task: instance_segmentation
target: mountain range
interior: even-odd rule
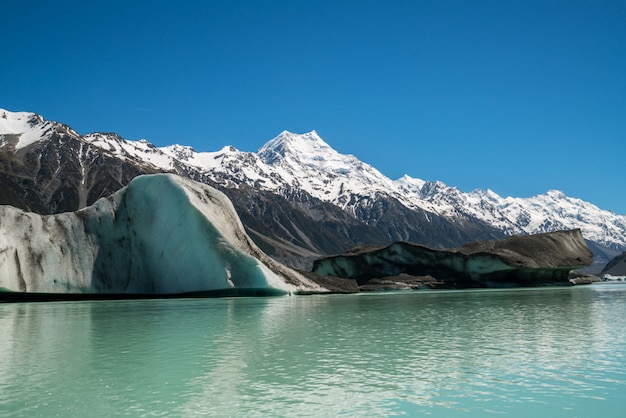
[[[555,190],[528,198],[502,197],[490,190],[477,190],[467,193],[438,181],[427,181],[407,176],[393,180],[354,156],[338,153],[315,132],[296,134],[284,131],[254,152],[245,152],[228,145],[216,152],[199,152],[185,145],[157,147],[145,140],[127,140],[114,133],[94,133],[82,135],[65,124],[46,120],[38,114],[27,112],[12,112],[0,109],[0,203],[43,214],[77,210],[115,192],[139,175],[162,172],[175,173],[218,188],[231,199],[251,237],[269,255],[294,267],[308,268],[317,257],[346,251],[355,246],[388,244],[395,241],[407,241],[438,248],[459,246],[471,241],[580,228],[596,260],[589,272],[599,272],[608,261],[626,249],[626,218]]]

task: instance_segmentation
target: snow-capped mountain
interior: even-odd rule
[[[317,135],[316,131],[299,135],[285,131],[264,145],[255,153],[241,152],[229,146],[216,153],[198,153],[189,147],[173,146],[160,149],[176,160],[190,164],[212,176],[217,181],[221,177],[229,178],[235,184],[248,184],[278,193],[293,189],[304,190],[312,196],[335,205],[355,215],[358,205],[377,196],[386,195],[396,199],[410,209],[422,209],[449,218],[475,218],[495,227],[508,235],[540,233],[563,229],[580,228],[587,239],[617,249],[626,246],[626,216],[603,210],[588,202],[569,197],[560,191],[550,190],[543,194],[527,198],[502,197],[490,190],[476,190],[466,193],[437,181],[430,182],[405,176],[395,181],[390,179],[371,166],[350,155],[342,155],[333,149]]]
[[[34,113],[26,112],[8,112],[0,109],[0,135],[3,135],[1,141],[0,145],[11,144],[17,150],[24,148],[51,135],[51,133],[57,129],[67,128],[69,132],[77,134],[67,127],[59,123],[46,121],[43,117]]]
[[[137,159],[135,164],[124,164],[120,158],[110,151],[116,141],[111,141],[106,149],[99,146],[93,146],[69,126],[56,122],[46,121],[40,116],[33,113],[21,112],[10,112],[0,109],[0,203],[7,204],[38,213],[53,213],[74,210],[84,207],[101,197],[110,194],[124,186],[135,176],[145,173],[153,173],[161,171],[151,164],[146,164]],[[124,142],[121,138],[117,137],[117,141]]]
[[[318,199],[332,203],[340,208],[354,213],[350,204],[357,197],[369,197],[379,193],[387,193],[391,190],[395,190],[394,182],[369,165],[362,162],[352,155],[342,155],[333,149],[319,137],[315,131],[299,135],[285,131],[261,147],[256,153],[238,151],[232,147],[226,147],[215,153],[197,153],[190,148],[176,145],[160,149],[177,160],[188,164],[210,175],[216,180],[226,178],[234,185],[247,184],[280,194],[287,193],[297,190],[305,192]]]
[[[48,121],[33,113],[0,110],[0,160],[11,160],[11,164],[2,164],[3,172],[11,179],[0,203],[28,202],[19,189],[45,188],[47,195],[30,209],[41,211],[42,205],[52,211],[63,209],[63,205],[50,205],[56,193],[66,193],[66,201],[85,206],[112,189],[125,186],[134,175],[151,172],[173,172],[217,186],[229,194],[253,236],[262,237],[266,245],[274,245],[276,237],[313,255],[338,250],[328,242],[334,238],[343,245],[411,241],[433,246],[456,246],[472,240],[498,238],[507,235],[539,233],[563,229],[580,228],[585,238],[607,249],[609,258],[626,249],[626,216],[603,210],[594,205],[553,190],[530,198],[502,197],[489,190],[477,190],[467,193],[437,181],[432,182],[405,176],[396,180],[389,179],[375,168],[351,155],[339,154],[314,131],[300,135],[284,131],[261,147],[257,152],[244,152],[228,145],[216,152],[197,152],[189,146],[175,145],[158,148],[145,140],[131,141],[112,133],[95,133],[82,136],[63,124]],[[68,192],[60,178],[75,185],[76,192]],[[16,167],[24,170],[15,178]],[[101,178],[108,178],[109,182],[103,186]],[[31,159],[41,161],[33,167]],[[29,176],[27,170],[39,170]],[[78,209],[69,205],[65,210]]]

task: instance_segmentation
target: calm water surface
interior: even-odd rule
[[[600,284],[584,287],[488,291],[451,291],[293,297],[31,303],[0,304],[0,416],[387,416],[391,415],[461,417],[485,416],[606,417],[625,416],[626,398],[626,284]]]

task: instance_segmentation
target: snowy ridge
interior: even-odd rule
[[[315,197],[334,204],[354,214],[355,205],[382,195],[393,197],[410,209],[421,208],[449,218],[468,217],[479,219],[503,231],[508,235],[540,233],[564,229],[580,228],[587,239],[615,248],[626,246],[626,216],[603,210],[592,204],[575,198],[568,197],[561,192],[552,190],[540,195],[528,198],[502,197],[490,190],[477,190],[467,193],[438,181],[430,182],[405,176],[394,181],[385,176],[373,167],[350,155],[340,154],[323,141],[315,131],[299,135],[285,131],[259,149],[256,153],[238,151],[231,147],[225,147],[221,151],[212,153],[195,153],[191,148],[178,146],[166,147],[161,150],[178,159],[206,172],[218,182],[221,178],[236,179],[235,184],[246,184],[281,194],[294,189],[303,190]]]
[[[334,150],[319,137],[315,131],[300,135],[285,131],[258,150],[257,155],[264,164],[273,171],[289,185],[301,189],[322,200],[330,202],[346,210],[349,205],[352,196],[370,196],[388,190],[393,186],[393,182],[371,166],[362,162],[352,155],[343,155]]]
[[[437,213],[450,217],[461,214],[479,219],[503,231],[508,235],[533,234],[568,229],[580,228],[585,238],[611,248],[623,248],[626,244],[626,216],[603,210],[592,204],[579,199],[566,196],[563,192],[552,190],[542,194],[527,198],[502,197],[491,190],[475,190],[467,194],[438,182],[435,192],[431,189],[424,192],[430,183],[426,183],[418,197],[432,203],[437,209]]]
[[[173,170],[175,166],[176,160],[165,154],[152,144],[145,140],[133,141],[126,140],[114,133],[93,133],[83,136],[83,140],[90,144],[106,151],[115,157],[126,160],[140,161],[161,169],[167,171]]]
[[[244,152],[228,145],[216,152],[197,152],[192,148],[181,144],[158,148],[145,140],[131,141],[110,133],[94,133],[83,136],[82,140],[117,158],[135,161],[161,171],[184,173],[199,173],[202,178],[229,188],[247,186],[281,195],[287,198],[303,191],[320,200],[334,204],[354,216],[368,210],[378,199],[393,198],[408,208],[425,210],[453,220],[477,220],[485,222],[509,235],[541,233],[564,229],[580,228],[585,238],[614,249],[626,249],[626,216],[603,210],[588,202],[566,196],[562,192],[551,190],[543,194],[527,198],[502,197],[490,190],[477,190],[467,193],[438,181],[431,182],[406,176],[396,180],[389,179],[375,168],[352,155],[341,154],[328,145],[315,131],[299,134],[284,131],[254,152]],[[52,127],[65,127],[55,122],[48,122],[34,113],[0,111],[0,147],[6,141],[7,135],[19,135],[19,146],[23,147],[46,136]]]
[[[160,148],[159,150],[174,159],[180,162],[194,167],[199,169],[208,170],[220,167],[225,158],[227,158],[228,154],[237,154],[240,152],[231,146],[226,146],[221,150],[217,152],[196,152],[192,147],[175,144],[170,146]]]
[[[0,135],[4,136],[9,135],[15,135],[17,138],[17,143],[13,144],[16,150],[24,148],[46,137],[53,132],[57,124],[44,120],[44,118],[32,112],[10,112],[0,108]],[[4,138],[1,140],[4,142]]]

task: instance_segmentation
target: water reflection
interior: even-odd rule
[[[626,284],[609,287],[346,295],[300,297],[20,304],[0,305],[0,410],[19,415],[88,415],[95,410],[101,415],[259,416],[382,415],[430,413],[445,416],[482,416],[487,412],[524,416],[535,413],[545,416],[582,416],[601,411],[606,416],[618,416],[626,397],[622,394],[626,388]]]

